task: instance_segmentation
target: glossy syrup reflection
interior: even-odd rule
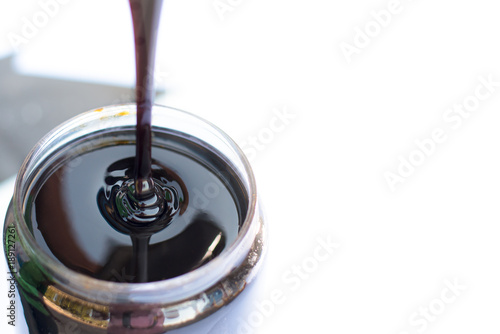
[[[187,192],[182,180],[170,170],[154,161],[151,166],[151,179],[153,183],[152,190],[140,196],[135,190],[134,167],[135,158],[125,158],[111,164],[104,178],[105,186],[101,188],[97,196],[98,208],[105,219],[116,231],[130,236],[133,247],[133,270],[136,282],[148,282],[148,249],[151,236],[167,227],[172,221],[182,207],[185,211]]]

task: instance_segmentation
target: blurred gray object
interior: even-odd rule
[[[107,85],[29,76],[16,73],[12,65],[13,56],[0,59],[0,181],[16,173],[20,167],[25,157],[40,138],[57,125],[70,118],[84,111],[107,105],[134,101],[133,89],[129,88]]]

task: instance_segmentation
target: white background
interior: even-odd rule
[[[249,319],[256,333],[493,333],[499,331],[500,297],[500,158],[500,87],[496,87],[460,124],[442,118],[457,104],[472,100],[482,76],[500,83],[499,6],[493,1],[401,0],[397,11],[382,28],[371,13],[390,8],[390,0],[364,1],[221,0],[232,8],[221,16],[213,6],[213,0],[197,1],[166,0],[158,52],[159,82],[168,92],[159,102],[198,114],[221,127],[248,151],[250,136],[257,136],[259,149],[252,161],[267,214],[270,234],[266,287],[258,301],[268,301],[274,288],[283,292],[285,301],[263,316]],[[130,21],[126,0],[73,0],[60,7],[60,11],[17,53],[16,66],[22,73],[131,85],[134,71]],[[0,55],[13,51],[6,34],[21,32],[22,17],[30,18],[41,9],[36,1],[0,1]],[[427,140],[439,128],[446,138],[391,190],[384,173],[398,173],[399,159],[422,158],[415,141]],[[341,246],[321,263],[312,259],[319,238],[336,240]],[[269,129],[277,110],[290,112],[289,122],[270,134]],[[458,282],[463,288],[457,297],[450,292],[442,296],[448,282]],[[349,61],[340,48],[343,42],[359,46]],[[6,286],[0,286],[0,310],[6,307]],[[301,278],[289,271],[295,266],[311,272]],[[363,40],[358,31],[369,27],[371,36]],[[7,327],[5,317],[0,312],[0,324]],[[430,308],[427,320],[421,314]]]

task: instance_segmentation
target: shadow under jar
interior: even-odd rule
[[[8,264],[17,281],[30,333],[236,333],[238,315],[247,304],[245,298],[262,262],[265,240],[265,230],[252,170],[242,152],[229,137],[213,125],[189,113],[162,106],[153,107],[153,177],[172,189],[165,197],[177,196],[179,207],[169,226],[151,236],[149,241],[145,283],[134,283],[137,272],[132,239],[104,218],[115,210],[122,213],[127,211],[127,202],[109,196],[114,185],[126,182],[132,174],[135,145],[135,104],[106,107],[83,113],[61,125],[45,136],[35,147],[26,159],[17,177],[14,193],[7,215],[4,228],[4,245]]]

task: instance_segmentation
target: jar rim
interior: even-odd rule
[[[25,159],[16,179],[13,201],[13,211],[16,221],[23,222],[19,225],[19,238],[29,257],[36,261],[58,285],[85,299],[98,303],[110,303],[109,293],[112,292],[114,302],[155,303],[176,302],[201,293],[206,289],[224,278],[236,267],[244,261],[260,228],[257,223],[258,203],[255,179],[250,165],[244,153],[230,137],[215,125],[194,114],[170,107],[155,105],[153,109],[153,126],[159,126],[155,119],[175,116],[182,117],[197,124],[202,125],[232,150],[242,167],[248,182],[248,207],[236,239],[221,254],[202,266],[184,274],[165,280],[143,283],[111,282],[97,279],[72,270],[57,261],[44,251],[36,241],[28,226],[24,213],[24,205],[27,193],[27,186],[31,181],[35,161],[58,138],[73,131],[77,134],[82,125],[96,119],[114,121],[119,114],[121,122],[131,121],[135,116],[136,104],[119,104],[88,111],[78,115],[56,127],[39,141]]]

